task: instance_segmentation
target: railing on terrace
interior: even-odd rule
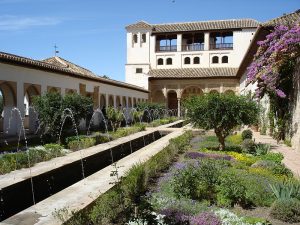
[[[233,43],[213,43],[215,44],[210,44],[210,48],[211,50],[216,49],[233,49]]]
[[[171,45],[169,46],[156,46],[156,51],[159,52],[170,52],[177,51],[177,45]]]
[[[182,51],[203,51],[204,49],[204,43],[196,43],[192,44],[182,45]]]

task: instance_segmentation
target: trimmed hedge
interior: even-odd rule
[[[192,133],[189,131],[178,137],[170,140],[170,144],[158,153],[150,158],[147,162],[134,165],[118,183],[110,190],[98,198],[91,210],[87,212],[90,221],[95,224],[109,224],[115,222],[119,219],[124,221],[128,219],[134,210],[133,206],[140,202],[140,196],[144,194],[151,178],[157,176],[158,172],[165,170],[171,165],[175,156],[180,152],[184,152],[192,137]],[[122,218],[118,217],[122,212]]]

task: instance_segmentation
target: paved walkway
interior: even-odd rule
[[[298,152],[291,147],[289,147],[284,144],[277,144],[277,141],[267,135],[262,135],[261,136],[259,132],[253,132],[253,137],[257,143],[261,142],[262,143],[267,143],[271,145],[271,150],[275,152],[279,152],[283,154],[284,157],[283,162],[294,174],[295,176],[300,177],[300,152]]]

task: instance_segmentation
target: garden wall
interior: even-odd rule
[[[296,68],[295,66],[295,70],[293,78],[293,86],[294,90],[293,103],[291,111],[292,113],[292,118],[291,131],[292,137],[291,141],[293,148],[294,148],[298,151],[300,151],[300,58],[298,58]]]

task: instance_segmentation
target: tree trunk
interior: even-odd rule
[[[222,131],[215,129],[215,132],[218,138],[219,144],[219,149],[220,151],[224,151],[225,149],[225,138],[222,133]]]

